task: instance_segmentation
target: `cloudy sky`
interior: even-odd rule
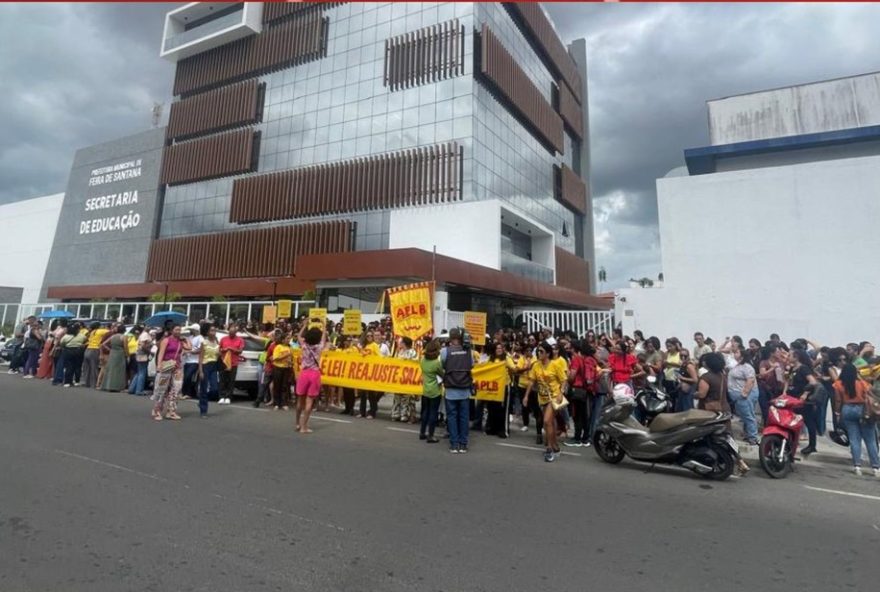
[[[683,164],[682,149],[707,144],[706,99],[763,89],[880,70],[880,5],[728,4],[564,4],[547,5],[564,39],[586,37],[588,46],[591,142],[593,156],[592,189],[595,201],[598,265],[606,267],[608,280],[603,289],[621,287],[629,277],[656,277],[660,270],[654,179]],[[0,4],[0,82],[0,203],[63,191],[74,149],[148,128],[153,101],[169,102],[173,68],[157,56],[163,16],[171,4]]]

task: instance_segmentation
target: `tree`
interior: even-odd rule
[[[168,302],[173,302],[177,301],[181,299],[181,294],[177,292],[168,292],[167,299],[163,292],[155,292],[148,297],[149,302],[159,303]]]
[[[604,266],[599,268],[600,269],[598,273],[598,281],[601,282],[606,282],[607,280],[607,274],[605,269]]]
[[[663,282],[664,280],[664,276],[663,272],[660,272],[657,279],[658,281]]]

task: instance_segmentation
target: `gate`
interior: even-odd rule
[[[523,321],[530,333],[546,328],[553,330],[574,331],[579,337],[583,337],[590,329],[597,335],[604,333],[611,333],[614,327],[614,315],[612,311],[597,311],[593,310],[575,311],[531,310],[533,311],[522,311]]]

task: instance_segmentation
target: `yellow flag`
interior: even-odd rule
[[[399,336],[408,337],[415,340],[431,332],[433,328],[432,323],[432,317],[431,296],[433,288],[433,282],[423,282],[389,289],[387,293],[389,299],[394,333]]]

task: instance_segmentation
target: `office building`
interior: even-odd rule
[[[45,284],[49,299],[143,298],[165,286],[187,298],[299,295],[314,290],[329,309],[358,308],[373,312],[384,288],[412,281],[436,280],[438,308],[487,310],[495,316],[522,307],[588,308],[605,304],[591,295],[593,271],[585,41],[565,45],[539,3],[295,3],[190,3],[167,13],[160,55],[177,63],[167,127],[79,151],[74,164]]]

